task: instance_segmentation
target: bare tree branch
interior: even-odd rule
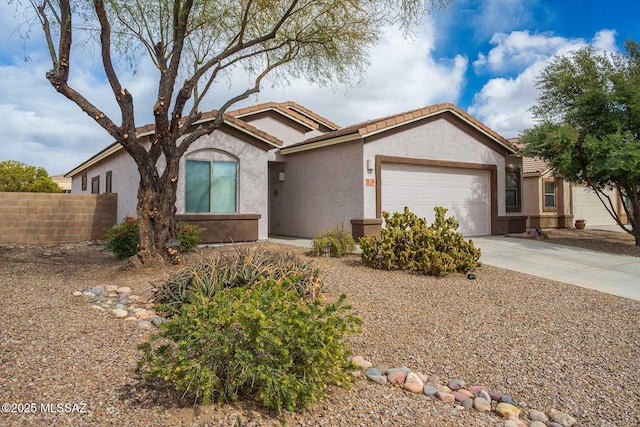
[[[236,96],[231,98],[226,102],[222,106],[216,113],[214,120],[209,124],[203,126],[188,134],[178,147],[178,154],[181,158],[192,143],[202,136],[212,133],[215,129],[219,128],[223,122],[226,111],[230,106],[260,91],[260,86],[263,79],[274,69],[290,61],[291,56],[293,56],[296,48],[291,46],[290,50],[279,60],[274,63],[270,64],[257,76],[253,86],[249,88],[242,93]]]
[[[605,193],[604,189],[593,184],[590,184],[591,189],[595,192],[600,201],[605,208],[609,214],[623,230],[632,235],[632,230],[627,229],[619,217],[614,206],[610,196]]]

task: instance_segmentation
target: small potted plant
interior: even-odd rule
[[[575,228],[578,229],[584,229],[586,225],[586,221],[583,219],[577,219],[575,222]]]

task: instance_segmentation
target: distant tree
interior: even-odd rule
[[[532,111],[539,124],[523,133],[521,141],[526,145],[525,154],[539,157],[547,161],[555,172],[572,182],[585,184],[592,189],[620,227],[635,237],[636,245],[640,244],[640,45],[632,40],[625,43],[626,53],[614,54],[597,54],[591,46],[581,49],[568,56],[558,58],[551,62],[538,77],[537,86],[541,92],[538,102]],[[624,225],[616,208],[617,200],[612,200],[606,190],[616,188],[623,200],[623,207],[628,219],[629,225]]]
[[[195,140],[216,130],[223,122],[223,115],[230,106],[258,92],[265,77],[272,75],[274,82],[285,82],[288,76],[303,76],[318,83],[341,83],[356,77],[367,65],[367,49],[376,42],[386,26],[399,23],[410,29],[431,7],[451,5],[452,0],[175,0],[140,1],[118,0],[28,0],[44,33],[53,68],[46,77],[57,91],[75,103],[113,137],[136,162],[140,177],[137,212],[140,237],[139,256],[143,263],[151,262],[159,256],[167,258],[167,241],[177,238],[178,227],[175,218],[180,158]],[[111,117],[70,85],[69,79],[72,69],[72,40],[88,45],[93,40],[102,60],[102,66],[120,111],[120,117]],[[143,56],[149,57],[158,70],[157,98],[153,109],[155,129],[154,139],[150,145],[143,144],[136,134],[133,94],[123,87],[117,68],[124,63],[138,63]],[[248,71],[251,81],[218,107],[213,120],[201,123],[200,103],[209,91],[228,81],[230,75],[238,70]]]
[[[0,161],[0,192],[31,192],[54,193],[59,193],[63,191],[61,187],[50,178],[47,172],[44,168],[30,165],[17,161],[11,160]]]

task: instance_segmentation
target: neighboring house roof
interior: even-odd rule
[[[512,154],[516,154],[517,150],[510,142],[488,127],[452,103],[443,103],[403,113],[360,123],[347,127],[279,149],[282,154],[288,154],[365,138],[441,114],[450,113],[467,123],[503,147]]]
[[[523,170],[523,176],[538,176],[544,174],[550,170],[550,166],[543,160],[536,158],[522,156]]]
[[[53,180],[53,182],[57,183],[63,190],[71,190],[71,179],[66,177],[63,175],[54,175],[49,177]]]
[[[523,170],[522,172],[524,177],[540,176],[545,174],[551,170],[550,165],[545,161],[541,159],[525,156],[523,154],[522,158]],[[519,136],[514,138],[510,138],[509,140],[521,153],[526,148],[526,144],[521,143]]]
[[[271,102],[259,104],[231,111],[227,113],[237,118],[241,118],[265,112],[273,111],[301,124],[311,130],[319,130],[322,125],[330,131],[335,130],[340,128],[340,126],[292,101],[281,102],[282,103]]]
[[[281,140],[227,113],[223,115],[223,124],[239,131],[256,140],[272,148],[278,148],[283,145]],[[114,142],[72,170],[63,175],[66,177],[72,177],[85,170],[91,166],[107,158],[124,148],[119,142]],[[137,137],[140,138],[149,136],[154,134],[156,125],[148,124],[136,128]],[[201,118],[193,124],[196,125],[210,121],[216,117],[217,110],[203,113]]]

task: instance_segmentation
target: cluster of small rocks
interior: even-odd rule
[[[375,366],[361,356],[355,356],[350,359],[352,363],[363,369],[366,377],[373,382],[383,385],[389,384],[399,386],[405,390],[421,395],[425,398],[436,398],[445,403],[454,403],[468,409],[474,409],[481,412],[494,412],[505,418],[504,427],[573,427],[578,421],[567,414],[554,409],[547,413],[529,408],[526,412],[519,409],[516,402],[511,396],[491,391],[488,387],[481,385],[467,386],[463,380],[457,379],[452,379],[445,385],[441,384],[441,379],[436,375],[428,376],[405,367],[388,368],[384,366]]]
[[[117,318],[136,323],[139,328],[144,329],[150,329],[159,325],[167,321],[167,319],[156,314],[151,303],[137,295],[132,295],[132,290],[128,287],[119,287],[115,285],[108,284],[104,284],[90,288],[86,288],[81,291],[77,291],[73,292],[73,296],[90,298],[93,303],[92,308],[99,311],[110,311]]]

